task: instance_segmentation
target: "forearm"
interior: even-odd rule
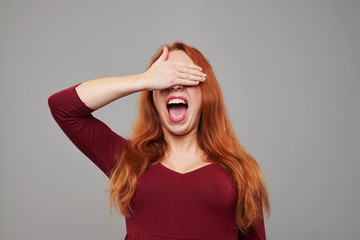
[[[80,84],[75,89],[79,96],[82,101],[90,108],[95,110],[100,108],[118,99],[133,93],[141,91],[146,89],[143,83],[143,74],[137,74],[135,75],[124,76],[116,77],[105,77],[91,80]]]
[[[106,77],[95,79],[82,83],[75,88],[76,91],[83,103],[90,108],[95,110],[104,106],[113,101],[130,94],[144,90],[159,90],[168,88],[175,85],[192,86],[196,86],[201,82],[205,81],[205,75],[200,67],[191,63],[184,64],[172,61],[171,62],[165,61],[168,57],[168,50],[165,46],[162,54],[159,58],[148,70],[141,74],[117,77]]]

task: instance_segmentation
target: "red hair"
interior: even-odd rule
[[[206,80],[200,84],[202,100],[201,115],[198,127],[197,136],[198,145],[207,155],[207,159],[220,165],[229,172],[238,190],[238,194],[236,210],[236,223],[238,228],[245,233],[263,218],[263,207],[270,216],[270,205],[267,190],[260,167],[252,156],[245,151],[232,127],[224,104],[222,92],[211,66],[204,56],[197,49],[180,42],[175,42],[170,46],[166,45],[170,51],[182,50],[193,60],[196,65],[200,66],[207,75]],[[110,191],[109,196],[111,213],[112,204],[125,216],[134,216],[130,203],[135,192],[138,178],[150,165],[160,160],[168,149],[168,146],[163,135],[160,119],[153,102],[152,91],[141,91],[140,96],[138,117],[133,129],[131,140],[118,152],[116,164],[112,170],[109,183]],[[163,50],[162,46],[154,55],[148,69],[159,58]]]

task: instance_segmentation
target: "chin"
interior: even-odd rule
[[[180,136],[186,135],[187,134],[191,132],[192,131],[187,128],[189,127],[181,126],[177,127],[172,126],[172,127],[165,128],[164,130],[173,135]]]
[[[184,130],[172,130],[167,132],[171,133],[170,134],[178,136],[183,136],[187,134],[188,132]]]

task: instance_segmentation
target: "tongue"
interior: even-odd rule
[[[171,117],[175,119],[181,118],[186,112],[187,108],[185,105],[173,105],[175,106],[170,106],[168,110]]]

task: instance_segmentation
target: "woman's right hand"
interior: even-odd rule
[[[165,46],[162,54],[156,62],[146,71],[142,75],[142,80],[144,85],[147,90],[159,90],[168,88],[176,85],[189,86],[196,86],[201,82],[205,81],[206,74],[201,72],[203,70],[199,66],[192,64],[187,64],[179,62],[167,61],[169,54],[168,48]]]

